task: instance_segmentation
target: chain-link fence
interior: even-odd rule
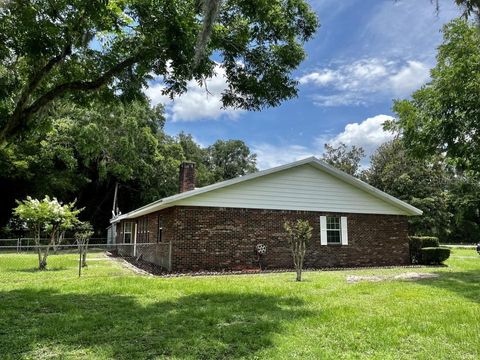
[[[121,267],[124,271],[128,267],[132,271],[144,271],[156,274],[165,273],[171,271],[171,246],[170,242],[152,243],[125,243],[117,244],[107,243],[107,238],[91,238],[85,249],[86,254],[82,261],[81,246],[72,238],[65,238],[51,245],[50,239],[41,239],[38,245],[34,238],[11,238],[7,239],[0,239],[0,272],[5,266],[20,271],[34,270],[39,268],[44,255],[48,251],[46,259],[46,271],[77,271],[80,275],[84,267],[86,271],[82,275],[86,273],[90,276],[96,276],[95,268],[99,268],[98,275],[103,275]]]

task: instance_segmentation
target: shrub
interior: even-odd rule
[[[294,264],[297,274],[296,281],[301,281],[301,277],[304,259],[306,248],[306,244],[311,238],[313,229],[310,224],[308,220],[303,220],[299,219],[295,222],[291,222],[287,221],[284,223],[284,227],[289,237],[289,244],[290,244],[293,256]]]
[[[409,242],[410,254],[411,262],[415,264],[421,262],[421,249],[428,247],[439,247],[439,240],[437,237],[427,236],[409,236]]]
[[[423,263],[426,264],[440,264],[442,263],[449,258],[450,254],[450,250],[449,248],[439,247],[426,247],[421,249],[421,258]]]

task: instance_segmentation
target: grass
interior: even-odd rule
[[[474,250],[455,249],[447,267],[439,268],[306,272],[302,283],[295,283],[293,273],[208,277],[161,278],[137,275],[117,262],[105,259],[101,253],[93,254],[84,278],[77,278],[76,255],[58,255],[50,257],[49,272],[35,272],[35,255],[0,254],[0,359],[151,359],[160,358],[183,359],[228,359],[247,358],[282,359],[480,359],[480,258]],[[406,271],[436,272],[440,278],[416,281],[393,281],[349,284],[344,280],[348,274],[363,275],[394,274]]]

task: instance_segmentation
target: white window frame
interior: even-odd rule
[[[327,223],[327,217],[337,217],[335,216],[320,216],[320,235],[321,245],[348,245],[348,228],[347,217],[343,216],[338,216],[340,223],[340,229],[329,229]],[[340,242],[327,242],[328,235],[328,231],[339,231],[340,238]]]
[[[339,245],[342,244],[342,225],[341,218],[337,216],[327,216],[326,219],[326,230],[327,240],[327,244]],[[338,237],[339,241],[330,241],[328,240],[328,236],[329,232],[338,232]],[[329,219],[333,219],[338,220],[338,228],[329,228]]]
[[[133,242],[133,237],[134,223],[132,222],[125,222],[123,225],[123,243],[126,243],[125,238],[126,238],[126,234],[130,234],[130,241],[128,242],[129,244]],[[130,229],[128,232],[127,229],[127,224],[130,225]]]

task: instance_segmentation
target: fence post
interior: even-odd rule
[[[171,271],[172,267],[171,261],[172,257],[172,243],[170,240],[169,245],[168,262],[168,268],[167,268],[169,272]]]
[[[20,251],[20,238],[17,238],[17,253],[21,252]]]

